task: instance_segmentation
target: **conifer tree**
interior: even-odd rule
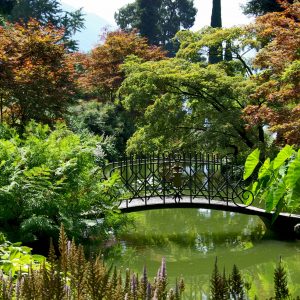
[[[216,28],[220,28],[222,27],[221,8],[221,0],[213,0],[212,12],[211,19],[211,27]],[[219,44],[221,45],[211,47],[209,51],[209,63],[213,64],[222,61],[222,44]]]
[[[162,0],[154,0],[150,1],[146,0],[137,0],[137,4],[140,10],[140,17],[139,21],[137,25],[142,36],[147,38],[150,44],[154,45],[158,45],[159,43],[159,8],[161,4]]]
[[[218,269],[217,258],[216,258],[214,267],[212,275],[210,282],[211,294],[211,300],[227,300],[229,296],[228,293],[228,283],[226,279],[225,270],[224,268],[223,275],[220,274]]]
[[[221,28],[222,26],[221,8],[221,0],[213,0],[212,12],[211,19],[211,27],[217,28]]]
[[[240,273],[236,265],[234,263],[233,267],[229,282],[230,288],[230,294],[233,300],[241,300],[245,299],[244,289],[244,285],[241,274]]]
[[[17,0],[19,1],[11,0],[0,0],[0,14],[1,12],[1,2],[4,2],[9,21],[15,23],[22,22],[27,23],[33,18],[43,25],[48,25],[50,24],[57,28],[64,30],[64,35],[62,39],[66,46],[71,50],[77,50],[77,41],[72,39],[72,35],[84,28],[84,21],[83,14],[81,9],[76,10],[72,12],[64,11],[61,4],[59,0]]]
[[[280,261],[274,272],[274,281],[275,299],[277,300],[281,300],[288,299],[289,295],[289,292],[287,284],[287,275],[285,270],[283,266],[280,257]]]
[[[169,56],[175,56],[178,49],[178,43],[172,41],[172,39],[179,30],[184,29],[188,29],[193,26],[197,10],[194,6],[193,0],[136,0],[136,1],[125,6],[118,10],[115,14],[115,21],[122,30],[131,31],[135,28],[140,32],[142,36],[147,38],[150,44],[160,46],[169,52]]]
[[[244,14],[258,16],[263,15],[270,12],[282,11],[283,9],[279,2],[276,0],[249,0],[243,7]],[[295,2],[292,0],[287,1],[291,3]]]

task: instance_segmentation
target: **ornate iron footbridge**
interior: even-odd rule
[[[253,206],[255,200],[252,192],[247,188],[243,179],[243,167],[237,164],[233,157],[221,157],[217,155],[207,154],[186,154],[168,153],[170,154],[152,155],[144,157],[129,156],[118,162],[110,163],[104,167],[104,175],[107,180],[113,173],[117,172],[124,187],[121,193],[121,200],[118,208],[123,212],[129,212],[153,209],[170,208],[206,208],[259,216],[265,222],[266,226],[279,232],[294,232],[294,226],[300,223],[300,216],[282,213],[277,218],[273,223],[273,218],[274,214],[267,212],[263,209]]]

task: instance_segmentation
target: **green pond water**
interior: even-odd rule
[[[273,271],[281,256],[284,264],[287,268],[289,287],[292,294],[300,296],[300,241],[282,241],[272,238],[265,230],[264,223],[257,217],[219,211],[196,209],[163,209],[130,214],[135,220],[135,227],[129,228],[127,233],[123,234],[117,244],[110,248],[106,256],[106,260],[120,267],[130,269],[141,274],[144,264],[147,267],[149,278],[153,278],[156,274],[162,258],[165,257],[167,264],[167,271],[169,282],[169,287],[173,286],[176,278],[183,276],[186,287],[184,294],[184,299],[206,299],[209,292],[209,279],[211,275],[216,257],[218,258],[218,265],[221,272],[225,266],[227,273],[231,271],[233,264],[237,265],[243,275],[251,285],[249,292],[250,299],[257,295],[259,299],[265,299],[273,295]]]

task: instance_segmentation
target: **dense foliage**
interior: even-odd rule
[[[166,0],[149,1],[139,0],[121,9],[115,17],[125,31],[105,32],[103,43],[98,45],[89,53],[70,53],[69,35],[82,27],[81,13],[65,14],[56,0],[34,1],[23,0],[12,5],[10,1],[3,1],[2,14],[19,17],[23,14],[26,24],[8,24],[1,19],[0,36],[0,216],[0,225],[12,239],[28,241],[58,236],[59,227],[62,222],[68,233],[76,238],[86,237],[96,231],[104,237],[110,232],[116,232],[126,219],[118,215],[114,201],[123,190],[116,176],[107,181],[102,181],[101,165],[108,159],[116,159],[127,147],[127,152],[199,151],[229,153],[244,156],[257,146],[246,162],[245,179],[254,174],[260,159],[262,163],[252,190],[255,196],[265,201],[267,210],[279,212],[283,209],[295,210],[299,208],[300,151],[295,150],[300,145],[299,84],[299,46],[300,42],[299,19],[299,0],[293,4],[283,1],[282,11],[258,17],[255,23],[246,27],[218,28],[221,24],[220,1],[214,1],[217,18],[212,26],[196,32],[184,31],[177,33],[175,40],[180,46],[175,57],[169,58],[158,46],[149,46],[144,36],[153,44],[165,47],[173,57],[177,49],[171,40],[179,29],[192,27],[196,11],[192,1]],[[40,297],[40,293],[56,293],[57,297],[64,297],[69,293],[78,299],[93,295],[110,298],[128,295],[128,299],[145,298],[148,281],[139,282],[134,275],[124,283],[117,271],[110,273],[100,261],[86,262],[81,249],[68,242],[72,249],[61,263],[57,263],[52,255],[50,268],[43,266],[41,271],[30,270],[29,274],[21,279],[27,300]],[[239,298],[244,297],[245,287],[235,267],[229,280],[215,269],[214,286]],[[1,249],[5,259],[9,256],[17,266],[25,262],[34,263],[28,249],[5,241]],[[152,297],[166,299],[166,282],[157,280],[149,290]],[[287,143],[295,144],[294,148],[286,145],[274,160],[265,158],[269,146],[278,147]],[[277,298],[288,294],[284,284],[280,288],[279,283],[284,281],[284,272],[279,268],[276,277],[278,284]],[[2,293],[14,291],[6,288],[15,285],[8,277],[2,276]],[[97,216],[97,222],[88,222],[84,219],[91,213]],[[179,299],[179,287],[168,298]],[[13,264],[7,261],[1,268],[8,270]],[[77,98],[84,98],[76,106],[72,106]],[[68,125],[57,122],[64,118]],[[68,269],[63,266],[66,261],[70,262]],[[143,36],[136,32],[132,28],[138,28]],[[37,281],[39,289],[32,289]],[[248,54],[256,55],[253,61]],[[214,52],[217,60],[211,60]],[[66,289],[64,280],[70,284]],[[31,118],[41,123],[30,122]],[[42,123],[52,125],[52,129]]]
[[[82,246],[78,246],[73,242],[68,241],[63,229],[61,227],[59,242],[59,258],[57,259],[53,245],[50,246],[48,263],[43,263],[38,269],[33,265],[29,266],[25,261],[22,267],[27,267],[27,271],[19,272],[14,276],[5,270],[0,276],[0,298],[5,300],[18,299],[26,300],[39,299],[58,299],[62,300],[67,299],[87,300],[91,299],[116,300],[126,299],[139,300],[145,299],[170,300],[179,300],[184,289],[184,284],[182,280],[176,284],[174,289],[167,290],[168,283],[166,269],[166,264],[164,258],[153,283],[149,281],[147,272],[145,267],[140,280],[137,274],[131,273],[127,268],[125,276],[122,276],[122,271],[117,271],[117,269],[108,268],[99,257],[88,260],[85,258]],[[10,252],[8,257],[4,256],[0,257],[0,265],[7,261],[20,252]],[[6,246],[0,244],[0,254]],[[31,256],[32,260],[36,259],[36,256]]]
[[[73,56],[75,64],[78,64],[79,82],[79,86],[83,89],[85,93],[89,92],[96,96],[101,102],[112,101],[115,99],[117,90],[124,79],[124,73],[121,69],[120,66],[128,55],[135,55],[146,61],[149,60],[159,60],[165,57],[165,53],[158,47],[154,46],[149,46],[146,39],[138,35],[137,32],[133,32],[127,33],[123,31],[115,31],[113,32],[107,32],[104,38],[105,40],[103,44],[98,44],[88,55],[77,55]]]
[[[34,19],[45,26],[50,24],[56,28],[64,31],[62,39],[70,50],[77,50],[77,41],[72,39],[72,35],[81,30],[84,26],[83,14],[81,9],[72,12],[64,11],[60,2],[56,0],[0,0],[0,15],[2,12],[10,22],[15,23],[22,22],[27,24],[32,19]]]
[[[176,37],[180,43],[180,48],[175,58],[152,62],[143,62],[136,58],[131,58],[122,66],[127,76],[118,92],[123,104],[136,118],[137,130],[128,142],[128,152],[177,149],[203,149],[210,152],[214,151],[239,154],[255,147],[262,148],[262,156],[275,138],[273,146],[288,142],[299,146],[299,70],[298,66],[299,56],[299,23],[296,18],[299,13],[299,2],[292,5],[286,4],[284,12],[269,14],[257,19],[256,23],[247,27],[219,28],[205,28],[197,32],[184,31],[178,33]],[[222,54],[222,59],[210,64],[208,58],[211,53],[211,48]],[[249,53],[257,53],[255,59],[249,59]],[[271,136],[267,129],[277,133]]]
[[[299,197],[300,199],[300,150],[294,150],[292,146],[286,145],[277,155],[273,161],[269,158],[262,162],[252,186],[252,192],[255,198],[259,199],[265,203],[265,207],[267,211],[276,211],[274,217],[283,210],[294,211],[298,211],[300,207]],[[260,161],[259,159],[260,151],[256,148],[248,157],[245,164],[244,178],[245,180],[251,176],[256,168]]]
[[[182,150],[192,149],[196,150],[217,151],[228,153],[237,153],[260,143],[264,143],[264,135],[261,127],[247,128],[247,124],[242,118],[242,111],[246,106],[249,94],[253,88],[248,76],[252,69],[247,64],[243,52],[252,49],[253,45],[245,41],[250,35],[246,29],[235,28],[227,29],[212,29],[208,28],[196,33],[190,32],[183,32],[177,35],[181,43],[181,47],[175,58],[153,62],[142,63],[139,59],[128,59],[123,68],[126,74],[126,78],[121,87],[119,93],[125,107],[135,113],[138,129],[128,141],[128,151],[132,152],[160,150]],[[222,62],[215,64],[206,64],[209,46],[217,46],[225,40],[230,41],[234,60],[227,62]]]
[[[88,134],[82,135],[72,133],[64,124],[57,124],[56,129],[52,130],[45,126],[32,122],[26,127],[24,135],[20,136],[12,129],[2,125],[0,132],[0,225],[15,239],[24,241],[39,238],[48,240],[49,236],[57,237],[59,227],[62,222],[66,229],[72,236],[79,238],[89,235],[92,229],[97,229],[104,238],[108,230],[117,229],[122,219],[115,212],[115,205],[114,201],[122,190],[118,183],[117,178],[113,177],[108,181],[101,180],[103,176],[101,166],[105,158],[105,153],[102,148],[103,138]],[[84,220],[84,214],[92,212],[103,220],[88,228]]]
[[[300,41],[300,25],[299,21],[300,9],[300,2],[296,2],[292,5],[288,4],[284,4],[285,11],[270,14],[257,18],[256,24],[254,29],[257,33],[257,37],[263,41],[264,47],[257,55],[254,62],[254,66],[260,70],[258,74],[252,78],[256,85],[255,91],[252,95],[252,100],[245,110],[245,117],[251,126],[264,125],[268,125],[272,131],[276,133],[277,142],[283,145],[287,143],[300,146],[300,53],[299,49]]]
[[[265,14],[269,12],[282,11],[283,9],[280,3],[280,1],[276,0],[249,0],[243,8],[244,9],[244,13],[250,15],[254,15],[256,16]],[[290,4],[291,3],[295,2],[293,0],[289,0]]]
[[[20,126],[22,129],[26,123],[32,119],[46,123],[53,123],[55,119],[61,118],[66,109],[73,101],[74,89],[75,89],[72,68],[68,62],[66,50],[63,44],[60,42],[63,36],[63,31],[57,29],[51,25],[43,26],[36,21],[32,20],[26,26],[18,24],[0,26],[0,62],[0,122],[5,121],[14,126]]]
[[[116,160],[124,154],[126,147],[126,143],[135,130],[129,112],[124,110],[122,106],[109,102],[104,103],[95,101],[82,101],[78,105],[71,108],[67,117],[66,117],[68,126],[75,132],[81,133],[90,132],[96,135],[107,137],[106,138],[107,143],[101,145],[106,151],[108,160]]]
[[[193,0],[156,0],[150,2],[146,0],[136,0],[135,2],[128,4],[120,9],[115,15],[116,22],[120,27],[121,29],[126,30],[138,29],[142,36],[146,37],[151,45],[161,46],[169,52],[169,56],[175,56],[178,46],[172,39],[179,30],[188,29],[194,25],[195,17],[197,11],[193,4]]]

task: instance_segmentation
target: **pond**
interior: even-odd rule
[[[184,294],[184,299],[208,299],[209,289],[209,279],[211,275],[216,257],[218,261],[219,270],[223,271],[224,266],[228,275],[231,271],[233,264],[237,265],[244,277],[252,285],[249,294],[251,300],[256,294],[259,299],[265,299],[273,295],[273,272],[281,256],[288,271],[288,280],[290,290],[294,296],[300,295],[300,241],[283,241],[277,240],[265,232],[265,228],[261,220],[255,216],[248,216],[227,212],[199,209],[163,209],[130,214],[135,220],[135,227],[129,228],[127,232],[123,234],[118,242],[107,251],[105,260],[123,268],[128,268],[141,274],[144,265],[146,264],[149,278],[154,278],[162,258],[166,257],[169,287],[173,286],[176,278],[183,276],[186,287]]]

